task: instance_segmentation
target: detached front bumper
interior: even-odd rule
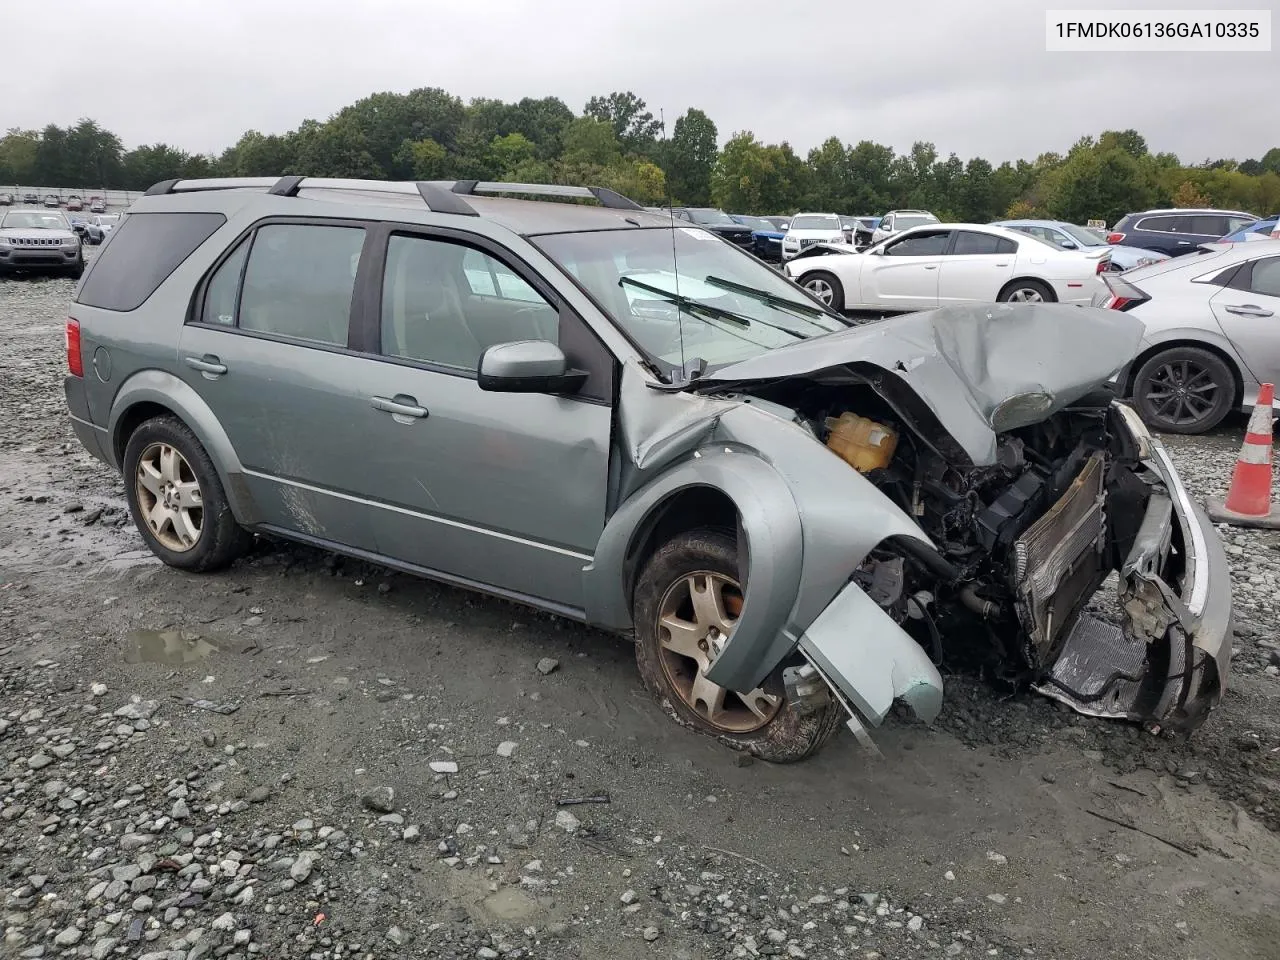
[[[1145,468],[1154,485],[1138,535],[1120,571],[1120,600],[1124,622],[1121,626],[1085,613],[1075,625],[1039,691],[1087,715],[1145,722],[1160,730],[1189,732],[1199,727],[1223,696],[1229,673],[1233,634],[1230,574],[1226,556],[1212,523],[1190,497],[1164,447],[1150,435],[1135,414],[1126,407],[1121,418],[1142,451]]]

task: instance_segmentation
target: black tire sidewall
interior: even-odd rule
[[[144,422],[129,437],[122,460],[122,472],[126,497],[133,520],[149,549],[167,565],[195,572],[211,571],[227,566],[243,551],[249,536],[235,520],[221,482],[211,459],[192,431],[175,417],[159,417]],[[180,552],[170,550],[155,538],[142,515],[137,498],[135,478],[138,463],[144,450],[157,441],[175,447],[187,461],[200,487],[203,504],[203,520],[200,538],[191,550]]]
[[[768,761],[782,763],[800,761],[818,750],[838,729],[844,717],[843,708],[834,702],[813,716],[801,716],[785,700],[780,668],[762,684],[769,692],[784,696],[783,705],[772,721],[759,730],[744,734],[726,733],[710,726],[672,690],[661,662],[661,649],[656,627],[660,602],[672,584],[695,572],[708,571],[739,579],[736,543],[732,533],[706,528],[683,533],[655,550],[638,578],[633,599],[637,665],[644,685],[675,721],[686,727],[715,738],[734,749],[744,751]]]
[[[1228,364],[1213,352],[1194,347],[1174,347],[1156,353],[1143,363],[1134,378],[1132,402],[1144,421],[1153,428],[1166,433],[1193,435],[1207,432],[1219,424],[1232,410],[1235,400],[1235,379]],[[1153,371],[1164,363],[1189,360],[1199,364],[1210,371],[1215,383],[1219,388],[1218,398],[1213,409],[1205,418],[1192,424],[1172,424],[1161,419],[1149,405],[1146,398],[1146,385]]]

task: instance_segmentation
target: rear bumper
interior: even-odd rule
[[[113,467],[116,467],[110,455],[110,442],[106,431],[93,423],[90,413],[83,379],[69,375],[64,378],[64,393],[67,404],[69,418],[77,438],[87,451],[96,458]]]

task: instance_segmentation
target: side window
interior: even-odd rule
[[[1280,298],[1280,257],[1271,257],[1254,262],[1250,286],[1251,291],[1266,296]]]
[[[1154,216],[1141,219],[1135,226],[1134,230],[1161,232],[1182,232],[1179,222],[1186,218],[1171,216]]]
[[[494,296],[504,299],[535,303],[541,301],[541,297],[529,284],[500,262],[474,249],[468,249],[463,258],[464,271],[472,293],[481,296]]]
[[[236,319],[236,311],[241,279],[251,240],[247,238],[240,243],[236,249],[219,267],[207,286],[201,314],[202,322],[215,325],[234,326]]]
[[[1227,218],[1220,215],[1196,215],[1188,218],[1190,223],[1188,232],[1195,234],[1220,237],[1231,231],[1227,229]]]
[[[1227,233],[1233,233],[1258,222],[1251,218],[1241,217],[1228,217],[1227,220],[1228,225],[1227,229]]]
[[[938,231],[910,235],[886,247],[885,256],[940,256],[945,252],[950,234],[949,231]]]
[[[381,314],[382,352],[388,356],[475,371],[482,352],[495,344],[520,340],[537,339],[558,342],[559,312],[508,266],[480,249],[445,240],[398,234],[389,239],[382,291]]]
[[[126,217],[110,234],[111,242],[105,245],[85,280],[77,298],[78,303],[107,310],[125,312],[135,310],[145,302],[170,275],[227,220],[223,215],[216,213],[133,213]]]
[[[321,225],[269,224],[258,229],[252,239],[240,299],[238,322],[241,329],[326,344],[346,346],[355,276],[365,237],[363,228]]]
[[[960,231],[957,235],[952,255],[994,255],[1002,253],[1001,247],[1002,243],[1012,245],[1012,242],[996,236],[974,231]]]

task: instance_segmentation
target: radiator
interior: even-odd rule
[[[1091,457],[1059,500],[1013,544],[1013,580],[1022,624],[1030,639],[1029,658],[1033,667],[1046,662],[1060,646],[1078,611],[1096,589],[1105,532],[1104,495],[1104,462],[1101,453]]]

